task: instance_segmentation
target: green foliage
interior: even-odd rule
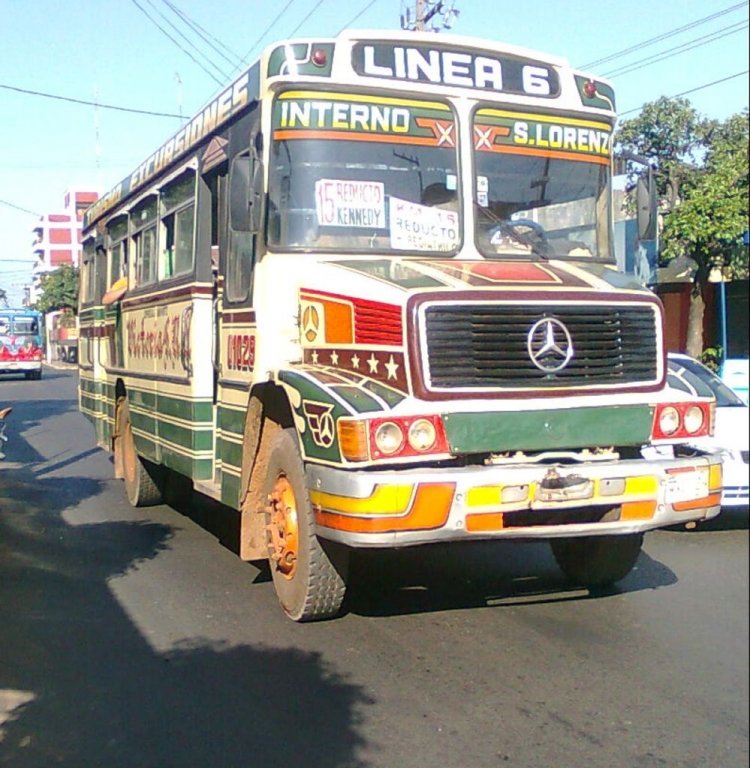
[[[40,298],[36,301],[36,308],[44,313],[67,308],[75,312],[77,308],[79,287],[79,269],[70,265],[64,265],[42,277],[41,285],[42,291]]]
[[[747,276],[747,249],[740,245],[741,236],[748,228],[748,119],[746,110],[744,115],[735,115],[724,123],[713,125],[706,138],[704,163],[699,171],[689,178],[681,191],[681,199],[665,220],[662,254],[667,260],[686,253],[699,263],[698,281],[705,280],[713,267],[721,269],[727,278]]]
[[[655,177],[658,191],[662,200],[672,202],[676,189],[690,177],[700,165],[704,136],[711,126],[709,122],[701,118],[687,99],[662,97],[656,101],[645,104],[638,116],[621,124],[616,136],[617,151],[634,153],[648,158],[657,172]],[[638,176],[644,171],[643,167],[632,163],[628,164],[629,176],[629,188],[633,188]]]
[[[719,346],[705,348],[700,357],[700,361],[708,368],[718,375],[720,371],[723,358],[723,348]]]
[[[692,258],[698,265],[694,278],[688,333],[688,351],[697,356],[702,349],[703,287],[717,273],[726,280],[748,278],[748,248],[742,244],[742,236],[748,229],[748,109],[723,121],[709,120],[700,116],[685,98],[663,98],[645,105],[637,118],[623,122],[616,137],[616,153],[628,152],[649,158],[657,184],[663,225],[660,235],[660,263],[664,264],[678,257]],[[629,191],[633,190],[639,175],[646,172],[645,167],[629,162]]]
[[[661,237],[661,260],[665,263],[678,256],[689,256],[699,264],[697,283],[705,282],[712,267],[722,268],[727,278],[747,276],[747,249],[739,245],[739,240],[748,228],[748,111],[734,115],[723,122],[702,118],[685,98],[663,98],[645,105],[637,118],[623,122],[616,137],[618,151],[628,151],[648,157],[653,163],[664,221]],[[631,186],[643,169],[630,163],[629,167]]]

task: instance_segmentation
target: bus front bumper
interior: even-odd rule
[[[3,361],[0,361],[0,373],[11,373],[33,371],[41,370],[42,366],[41,361],[23,360],[7,360]]]
[[[721,458],[709,455],[652,460],[639,459],[558,466],[532,464],[476,466],[460,468],[420,468],[354,471],[308,464],[307,480],[318,536],[356,547],[395,547],[444,541],[489,538],[545,539],[555,537],[630,534],[661,527],[708,519],[719,514],[722,485]]]

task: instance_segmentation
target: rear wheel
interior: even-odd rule
[[[126,494],[131,505],[135,507],[155,505],[161,502],[162,498],[160,487],[156,480],[158,473],[158,467],[143,459],[137,454],[133,435],[129,409],[127,402],[123,399],[118,409],[118,427],[114,445],[115,455],[115,465],[120,471],[125,483]]]
[[[299,452],[294,430],[288,428],[273,435],[269,450],[268,470],[264,488],[267,539],[270,567],[277,596],[286,614],[295,621],[309,621],[330,618],[339,613],[346,591],[346,579],[348,575],[349,553],[346,548],[319,540],[315,532],[313,512],[305,482],[304,468]]]
[[[614,536],[597,536],[551,539],[550,543],[553,554],[560,568],[570,580],[582,586],[593,587],[610,585],[622,579],[631,571],[637,560],[642,547],[643,534],[630,534]]]

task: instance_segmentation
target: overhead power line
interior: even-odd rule
[[[748,22],[740,22],[695,39],[653,55],[636,61],[604,74],[605,77],[612,77],[621,76],[680,54],[689,51],[720,39],[729,35],[748,28]]]
[[[182,118],[182,115],[171,113],[165,113],[125,107],[101,103],[96,101],[85,100],[57,95],[18,87],[0,83],[0,89],[8,90],[25,94],[89,106],[94,106],[98,108],[159,117]]]
[[[219,67],[213,61],[209,56],[205,53],[169,18],[156,7],[154,0],[145,0],[151,7],[178,36],[187,43],[188,46],[199,56],[203,58],[208,65],[213,68],[216,73],[225,81],[228,79],[228,75]],[[158,28],[163,31],[161,27]]]
[[[225,82],[210,71],[188,50],[182,45],[150,15],[146,9],[142,6],[138,0],[130,0],[158,29],[175,45],[181,50],[210,77],[219,85],[223,85]]]
[[[248,63],[251,55],[266,36],[268,33],[284,14],[294,1],[295,0],[289,0],[286,4],[256,40],[248,51],[241,58],[243,65]]]
[[[288,35],[289,38],[294,35],[308,20],[322,4],[326,0],[319,0],[315,5],[308,13],[299,23]]]
[[[675,94],[668,98],[677,98],[683,96],[711,87],[747,74],[750,71],[746,69],[737,73],[685,91]],[[639,111],[643,108],[639,107],[617,113],[619,117]]]
[[[337,35],[342,33],[345,30],[350,27],[368,10],[374,5],[377,0],[370,0],[370,2],[365,6],[336,33]]]
[[[0,204],[4,205],[8,207],[12,208],[31,215],[37,217],[39,217],[41,214],[35,212],[5,200],[0,199]]]
[[[241,67],[242,63],[237,53],[233,51],[224,43],[218,39],[169,0],[162,0],[163,3],[171,10],[200,38],[218,55],[232,67]],[[232,58],[225,54],[230,53]]]
[[[641,50],[648,46],[669,38],[719,17],[739,9],[748,5],[748,0],[741,2],[715,13],[657,36],[638,43],[602,58],[580,65],[580,69],[588,69],[621,57],[633,52]]]

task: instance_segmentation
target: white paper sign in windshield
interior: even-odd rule
[[[316,209],[319,226],[348,227],[374,229],[383,229],[385,225],[385,199],[384,184],[380,182],[347,180],[322,179],[315,182]]]
[[[458,214],[456,212],[414,203],[391,196],[389,217],[391,246],[396,249],[405,250],[417,250],[450,251],[457,247],[459,240]]]

